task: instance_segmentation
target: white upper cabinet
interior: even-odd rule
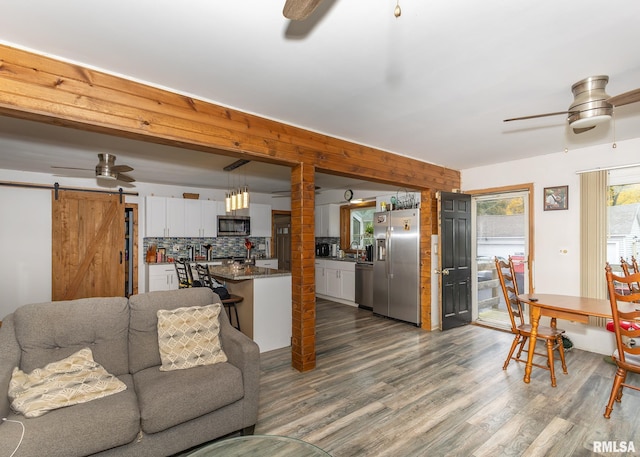
[[[185,236],[185,204],[183,199],[152,196],[146,196],[145,218],[146,226],[145,232],[147,237],[180,237]]]
[[[315,212],[315,237],[340,237],[340,205],[335,204],[316,205]]]
[[[190,237],[215,237],[217,234],[217,224],[218,202],[209,200],[205,200],[185,199],[185,236]]]
[[[249,215],[251,219],[251,237],[272,237],[272,228],[271,205],[252,203],[249,204]]]

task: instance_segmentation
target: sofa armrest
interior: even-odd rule
[[[8,396],[8,389],[14,367],[19,366],[21,351],[15,336],[14,324],[13,319],[12,314],[3,319],[0,329],[0,418],[7,417],[10,411],[10,402]]]
[[[222,324],[220,334],[222,347],[227,356],[229,362],[241,370],[243,379],[244,391],[244,403],[245,405],[243,413],[244,427],[254,426],[257,421],[259,401],[260,379],[260,353],[258,345],[248,337],[227,323],[227,325]]]

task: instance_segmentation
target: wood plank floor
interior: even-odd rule
[[[625,388],[622,404],[616,404],[610,420],[602,418],[616,368],[599,355],[574,349],[567,353],[568,375],[564,375],[557,363],[557,388],[551,388],[548,371],[534,368],[530,385],[523,384],[524,363],[511,362],[507,371],[501,369],[512,340],[511,334],[472,325],[444,332],[425,332],[413,326],[374,316],[371,312],[319,299],[317,306],[317,369],[302,374],[292,368],[289,348],[264,353],[261,357],[261,385],[259,418],[255,434],[273,434],[294,437],[317,445],[335,457],[366,456],[592,456],[594,440],[633,442],[640,455],[640,393]]]

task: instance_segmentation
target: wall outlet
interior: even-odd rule
[[[262,243],[258,245],[258,249],[263,250],[265,250],[266,247],[264,243]]]

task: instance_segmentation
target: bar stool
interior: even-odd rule
[[[222,303],[227,311],[228,316],[231,323],[236,329],[240,330],[240,326],[236,304],[243,301],[243,297],[234,294],[230,294],[230,297],[226,299],[221,299]],[[232,308],[235,316],[235,325],[233,322],[231,311]]]
[[[229,293],[229,297],[224,299],[221,296],[221,301],[227,313],[230,322],[236,329],[240,330],[240,326],[236,304],[243,301],[243,297]],[[202,286],[211,288],[215,293],[217,288],[223,286],[213,279],[211,276],[207,266],[199,264],[196,264],[196,271],[197,271],[199,280]],[[235,323],[234,325],[231,311],[233,308],[233,317],[235,317]]]

